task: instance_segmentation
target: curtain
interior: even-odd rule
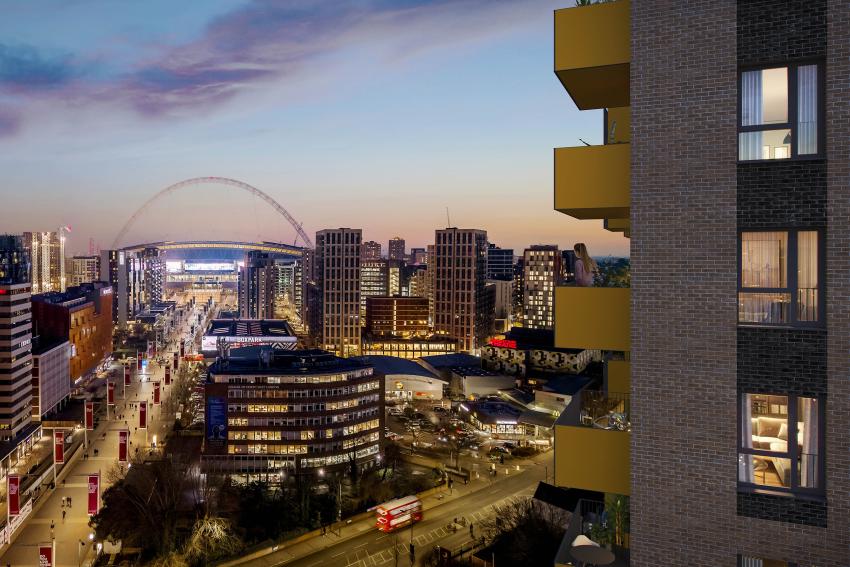
[[[752,448],[752,407],[750,394],[744,394],[741,399],[741,429],[742,433],[741,446],[747,448]],[[750,483],[754,483],[753,459],[752,455],[746,454],[739,454],[738,473],[739,481]]]
[[[741,126],[751,126],[763,124],[763,117],[762,70],[741,73]],[[746,132],[739,135],[739,160],[753,160],[762,159],[762,132]]]
[[[798,155],[817,153],[817,105],[818,101],[817,84],[818,78],[817,65],[798,66]]]
[[[818,402],[816,398],[800,398],[802,425],[802,446],[800,480],[801,487],[818,488],[819,482],[817,476],[818,468],[817,464],[819,451],[818,444],[818,437],[819,433],[818,426],[819,415]]]
[[[742,287],[773,288],[784,288],[787,284],[786,274],[787,248],[788,232],[780,232],[745,232],[741,234],[742,244]]]
[[[801,321],[816,321],[818,308],[818,233],[814,231],[799,231],[798,236],[798,299],[797,318]]]

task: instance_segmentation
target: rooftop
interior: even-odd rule
[[[209,368],[210,375],[217,374],[260,374],[279,375],[339,372],[353,370],[371,368],[370,364],[354,358],[340,358],[326,351],[317,349],[303,350],[285,350],[277,349],[267,346],[249,346],[232,351],[228,359],[217,358],[215,362]]]
[[[473,366],[450,366],[450,371],[462,377],[475,376],[488,377],[505,376],[499,373]]]
[[[429,366],[436,369],[447,369],[454,366],[476,366],[480,367],[480,358],[466,353],[452,353],[447,354],[422,357],[421,360]]]
[[[290,325],[286,320],[280,319],[216,319],[211,321],[205,335],[210,336],[260,337],[267,337],[271,336],[284,337],[295,337],[295,333]]]
[[[358,360],[373,366],[376,372],[386,375],[412,375],[430,379],[440,379],[413,360],[390,356],[379,355],[359,356]]]

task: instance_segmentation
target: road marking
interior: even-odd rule
[[[332,555],[332,558],[338,557],[346,553],[347,552],[343,551],[334,555]]]

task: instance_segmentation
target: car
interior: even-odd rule
[[[493,454],[497,453],[506,454],[510,454],[510,451],[506,448],[502,446],[495,446],[490,449],[490,453]]]

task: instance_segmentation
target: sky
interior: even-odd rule
[[[126,2],[117,0],[0,1],[0,233],[71,227],[70,252],[86,253],[90,240],[108,249],[134,213],[161,190],[185,179],[209,176],[229,177],[260,189],[282,205],[308,234],[330,227],[362,227],[364,239],[382,242],[399,235],[418,248],[433,242],[435,227],[486,228],[490,242],[519,251],[530,244],[587,244],[593,255],[628,255],[628,239],[602,229],[600,220],[578,221],[553,211],[553,147],[602,142],[602,113],[577,110],[553,73],[552,10],[573,3],[542,0],[203,0]],[[130,226],[120,245],[169,239],[259,239],[296,243],[296,230],[264,201],[237,188],[200,182],[157,198]]]

